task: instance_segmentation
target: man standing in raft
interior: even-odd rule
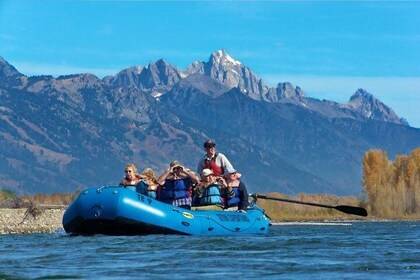
[[[235,170],[230,162],[226,157],[226,156],[221,153],[216,152],[216,147],[215,149],[216,143],[212,140],[207,140],[204,144],[204,148],[206,152],[203,158],[199,161],[197,169],[197,174],[202,174],[203,169],[210,169],[213,173],[213,175],[218,176],[222,176],[225,172],[225,170]]]

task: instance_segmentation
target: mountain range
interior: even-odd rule
[[[0,186],[21,193],[37,193],[70,192],[90,186],[117,184],[120,180],[126,163],[134,162],[141,170],[149,166],[159,174],[167,168],[170,161],[176,159],[186,166],[195,170],[199,159],[204,155],[203,142],[208,139],[215,139],[218,150],[226,155],[239,172],[251,192],[266,192],[275,191],[293,195],[301,192],[346,195],[358,195],[361,191],[361,165],[364,152],[370,149],[383,149],[392,157],[399,153],[407,153],[420,145],[420,129],[411,127],[390,108],[364,89],[357,89],[346,104],[307,97],[302,89],[287,82],[280,83],[275,87],[269,87],[247,67],[221,49],[211,54],[207,62],[195,61],[183,71],[161,59],[146,66],[135,66],[124,69],[115,75],[101,79],[90,73],[59,76],[27,76],[22,74],[0,56]]]

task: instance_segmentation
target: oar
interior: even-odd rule
[[[334,209],[349,214],[351,214],[365,217],[368,216],[367,210],[363,208],[345,205],[334,206],[316,203],[306,202],[300,201],[281,198],[268,197],[264,195],[257,194],[253,194],[252,197],[256,198],[260,198],[269,200],[273,200],[286,202],[300,204],[319,207]]]

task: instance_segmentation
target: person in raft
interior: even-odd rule
[[[135,165],[131,163],[130,163],[125,166],[125,176],[121,181],[119,185],[122,186],[126,187],[127,186],[136,186],[139,182],[141,178],[141,176],[137,173],[138,171]]]
[[[216,143],[212,140],[208,140],[204,142],[204,148],[206,152],[203,158],[201,158],[198,164],[197,169],[197,174],[202,174],[203,170],[207,168],[211,170],[214,176],[222,176],[226,170],[230,170],[234,169],[232,165],[228,159],[222,153],[216,152]]]
[[[139,182],[137,186],[137,192],[148,196],[156,199],[158,197],[157,192],[158,194],[158,186],[156,175],[154,171],[150,168],[146,168],[142,173],[140,176],[141,180]]]
[[[231,169],[226,171],[224,175],[228,188],[225,189],[230,192],[226,194],[227,199],[226,200],[225,207],[226,209],[245,213],[249,204],[248,199],[248,192],[245,184],[238,179],[242,176],[235,169]]]
[[[159,200],[166,203],[183,208],[187,209],[191,209],[192,201],[192,185],[198,182],[198,178],[196,174],[190,170],[181,165],[178,161],[175,160],[170,163],[170,167],[157,179],[157,183],[161,186],[160,191],[160,195]]]
[[[195,189],[195,193],[196,201],[197,206],[207,206],[214,205],[219,206],[222,208],[224,207],[226,200],[225,196],[226,192],[232,192],[226,190],[226,184],[225,180],[221,177],[215,176],[211,169],[205,168],[201,174],[201,178],[202,178],[200,182]]]

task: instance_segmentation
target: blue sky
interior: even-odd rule
[[[419,1],[320,1],[264,1],[260,2],[220,1],[12,1],[0,0],[0,55],[25,75],[51,74],[55,76],[66,74],[89,72],[101,77],[114,74],[124,68],[135,65],[144,65],[161,58],[183,70],[195,60],[207,61],[211,53],[219,49],[224,49],[234,58],[250,68],[270,86],[287,81],[302,88],[308,96],[345,103],[358,88],[364,88],[392,108],[399,116],[407,119],[412,126],[420,128],[420,5]]]

